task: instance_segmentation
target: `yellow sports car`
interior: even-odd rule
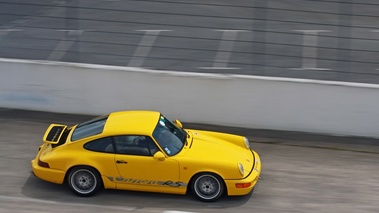
[[[58,184],[67,183],[73,192],[80,196],[88,196],[92,195],[102,188],[181,194],[191,191],[199,199],[203,201],[214,201],[224,194],[231,196],[246,195],[251,191],[257,182],[261,171],[261,163],[258,154],[249,148],[249,142],[247,138],[235,135],[215,132],[187,129],[183,129],[180,121],[171,122],[158,112],[150,111],[123,111],[113,113],[70,127],[59,124],[51,124],[43,137],[43,142],[35,159],[31,161],[33,173],[41,179]]]

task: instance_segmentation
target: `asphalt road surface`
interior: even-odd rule
[[[346,0],[342,1],[330,0],[268,0],[264,1],[228,0],[86,0],[36,0],[32,1],[22,0],[0,0],[0,57],[40,60],[46,60],[150,68],[156,70],[170,70],[186,72],[215,73],[254,75],[372,83],[379,83],[379,52],[378,15],[379,3],[375,0]]]
[[[378,140],[363,138],[349,138],[313,135],[298,133],[242,129],[191,124],[184,124],[193,128],[209,129],[244,134],[250,138],[252,147],[261,155],[263,168],[261,179],[252,194],[241,197],[224,197],[215,203],[204,203],[198,201],[190,195],[183,196],[164,194],[109,190],[104,190],[92,197],[87,198],[77,197],[65,186],[52,184],[38,179],[31,174],[30,160],[34,158],[41,143],[41,137],[50,122],[61,122],[72,124],[86,120],[88,116],[65,115],[39,112],[0,109],[0,213],[63,212],[110,212],[138,212],[153,213],[202,212],[227,213],[231,212],[240,213],[246,212],[265,213],[288,212],[327,212],[334,213],[357,212],[361,213],[370,212],[379,212],[379,173],[378,169],[379,145]]]

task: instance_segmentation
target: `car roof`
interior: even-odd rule
[[[137,111],[126,111],[114,112],[109,115],[103,130],[103,135],[121,135],[126,134],[147,135],[151,135],[158,122],[160,116],[161,116],[160,112],[152,111],[144,111],[141,110]]]

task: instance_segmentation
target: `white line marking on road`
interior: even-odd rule
[[[21,29],[0,29],[0,36],[4,36],[11,32],[13,32],[24,31]]]
[[[332,69],[324,68],[290,68],[288,69],[295,70],[312,70],[321,71],[330,70]]]
[[[145,59],[145,58],[149,53],[157,37],[161,32],[171,31],[173,30],[136,30],[139,31],[145,32],[145,33],[140,42],[131,59],[128,64],[128,66],[133,67],[141,67]]]
[[[51,201],[39,199],[22,197],[10,196],[6,196],[0,195],[0,200],[9,201],[13,201],[18,202],[22,201],[23,202],[29,202],[45,204],[52,204],[57,205],[59,204],[69,206],[88,207],[98,208],[111,209],[127,211],[133,211],[137,209],[136,207],[120,206],[111,206],[99,205],[87,204],[75,203],[61,202]]]
[[[71,30],[67,29],[65,30],[57,30],[57,31],[66,33],[65,38],[68,40],[63,40],[58,43],[58,44],[52,52],[48,57],[47,60],[59,61],[60,60],[65,56],[67,50],[68,51],[76,41],[80,35],[85,31],[83,30]]]
[[[52,201],[42,200],[31,198],[20,197],[10,196],[6,196],[0,195],[0,199],[2,200],[11,201],[15,201],[19,202],[17,201],[32,202],[36,203],[53,204],[57,204],[57,202]]]
[[[303,40],[302,62],[302,67],[300,68],[290,68],[288,69],[297,70],[329,70],[331,69],[325,68],[317,68],[317,57],[318,33],[323,32],[331,32],[327,30],[293,30],[295,31],[304,33]]]
[[[231,51],[233,50],[234,43],[239,32],[245,32],[245,30],[215,30],[213,31],[218,31],[223,32],[223,33],[219,48],[216,54],[214,62],[212,66],[213,67],[198,67],[201,69],[207,69],[218,68],[218,69],[222,68],[226,69],[231,55]]]
[[[199,67],[197,68],[202,69],[217,70],[228,70],[239,69],[241,68],[227,67]]]
[[[67,49],[68,51],[74,43],[76,41],[70,40],[67,41],[63,40],[65,41],[60,41],[56,47],[48,57],[47,59],[49,60],[58,61],[63,58],[66,53]]]
[[[63,32],[67,32],[67,35],[72,36],[79,36],[85,31],[83,30],[72,30],[66,29],[64,30],[58,30],[56,31]],[[87,29],[86,31],[88,31]]]
[[[11,32],[20,31],[24,31],[21,29],[0,29],[1,32]]]
[[[370,30],[373,32],[378,33],[379,31],[379,30]],[[379,68],[375,69],[378,70],[379,70]]]
[[[30,20],[30,18],[33,18],[31,17],[25,17],[24,19],[12,21],[10,23],[14,25],[19,24],[24,24]]]

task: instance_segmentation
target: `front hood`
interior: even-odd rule
[[[237,168],[240,162],[243,166],[245,171],[244,173],[244,177],[248,175],[253,167],[254,159],[252,152],[248,149],[239,145],[233,141],[229,141],[233,138],[233,140],[243,140],[243,137],[239,136],[221,133],[204,131],[196,130],[188,130],[192,136],[192,143],[190,143],[190,147],[185,155],[187,157],[195,158],[200,159],[205,159],[209,162],[215,162],[219,163],[222,162],[226,166],[228,165]]]

